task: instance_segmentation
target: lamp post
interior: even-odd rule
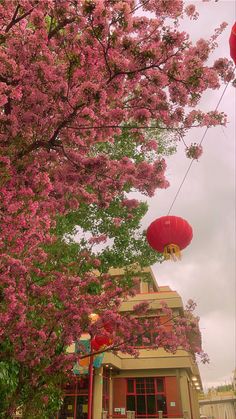
[[[88,419],[92,419],[92,413],[93,391],[93,360],[94,358],[92,354],[93,349],[92,348],[92,335],[90,332],[90,351],[91,353],[89,365],[89,377],[88,396]],[[92,313],[89,315],[89,319],[92,324],[96,322],[97,321],[99,317],[98,314],[94,313]]]
[[[90,350],[91,356],[90,354],[89,371],[89,376],[88,397],[88,419],[92,419],[93,401],[93,364],[94,358],[93,351],[95,352],[105,345],[109,344],[109,339],[105,337],[103,336],[97,336],[96,333],[93,339],[93,335],[90,331]],[[89,317],[90,321],[92,324],[96,322],[99,318],[99,317],[96,313],[92,313]],[[105,341],[108,339],[108,343]]]
[[[89,368],[89,378],[88,395],[88,419],[92,419],[92,410],[93,392],[93,357],[92,353],[90,357]],[[92,352],[92,346],[91,348],[91,354]],[[92,341],[92,337],[91,335],[91,339]]]

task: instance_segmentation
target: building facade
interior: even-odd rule
[[[201,381],[198,368],[192,356],[184,350],[178,350],[174,355],[166,352],[163,348],[155,349],[149,347],[139,346],[139,357],[135,358],[127,354],[120,353],[116,354],[110,353],[105,354],[102,364],[99,368],[94,368],[93,387],[93,419],[109,418],[126,419],[133,412],[133,417],[143,419],[159,418],[192,419],[200,419],[199,407],[196,387],[201,388]],[[160,302],[164,300],[175,314],[183,312],[183,303],[177,292],[172,290],[167,286],[159,287],[156,283],[151,270],[147,268],[143,272],[146,278],[140,282],[139,293],[134,297],[124,301],[120,310],[125,313],[132,312],[134,305],[144,301],[149,301],[150,312],[154,313],[159,311],[161,307]],[[88,376],[78,376],[65,390],[65,397],[63,406],[57,419],[87,419],[88,403]],[[124,275],[123,270],[114,270],[110,273],[115,276]]]
[[[201,416],[205,419],[236,419],[236,394],[233,390],[231,391],[223,391],[225,392],[214,391],[200,397],[199,401],[200,409]]]

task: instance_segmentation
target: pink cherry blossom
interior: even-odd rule
[[[198,160],[198,158],[202,155],[203,151],[203,149],[201,145],[194,143],[192,144],[186,148],[186,156],[191,159],[195,159]]]
[[[2,47],[0,54],[0,175],[1,254],[0,259],[1,278],[0,343],[8,346],[1,357],[17,361],[21,368],[29,368],[29,383],[36,388],[40,381],[40,371],[52,376],[59,371],[69,375],[76,358],[75,354],[67,355],[65,349],[90,328],[99,333],[99,325],[89,325],[89,314],[98,311],[102,321],[108,316],[115,325],[113,349],[136,354],[135,343],[149,325],[142,323],[142,319],[119,315],[121,300],[134,294],[132,286],[110,278],[101,258],[93,253],[93,245],[106,243],[108,238],[113,239],[127,222],[132,224],[142,208],[140,201],[131,197],[129,192],[138,192],[151,197],[156,191],[168,187],[165,159],[159,156],[159,142],[163,133],[185,133],[193,126],[209,127],[226,124],[226,114],[215,111],[203,111],[199,104],[203,93],[208,89],[218,89],[220,84],[234,79],[232,61],[218,57],[210,67],[207,60],[216,46],[217,38],[226,27],[223,22],[209,40],[201,39],[192,44],[187,33],[179,29],[179,19],[186,14],[194,20],[198,16],[195,8],[178,0],[141,2],[137,14],[133,0],[113,0],[90,2],[65,0],[58,2],[47,0],[36,2],[12,0],[5,7],[0,3],[0,35]],[[94,212],[85,227],[93,238],[86,242],[80,235],[77,252],[68,263],[62,246],[70,245],[75,231],[69,232],[58,245],[57,221],[77,214],[84,206]],[[157,322],[153,325],[160,331],[156,344],[174,352],[180,345],[189,349],[188,331],[199,327],[186,315],[186,323],[172,320],[173,332]],[[98,223],[97,212],[109,220],[108,234]],[[110,211],[115,202],[120,202],[119,216],[110,215]],[[171,318],[172,312],[163,305],[163,313]],[[197,147],[193,158],[198,158],[202,150]],[[202,353],[199,345],[194,345],[193,352]],[[95,267],[100,277],[94,275]],[[78,219],[78,226],[85,220]]]

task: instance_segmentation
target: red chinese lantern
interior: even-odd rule
[[[148,228],[147,233],[147,239],[151,247],[160,253],[163,253],[165,259],[171,259],[175,260],[176,258],[180,259],[180,250],[181,250],[188,246],[192,239],[193,235],[192,229],[188,222],[181,217],[173,216],[164,216],[159,218],[152,222]]]
[[[236,65],[236,22],[235,22],[232,28],[229,40],[230,50],[230,55]]]
[[[103,324],[103,328],[107,331],[105,332],[111,333],[113,332],[115,328],[115,324],[112,323],[114,322],[108,321],[104,321]]]
[[[112,339],[104,335],[99,335],[101,336],[96,335],[91,341],[91,347],[93,351],[97,351],[101,349],[111,345],[112,343]]]

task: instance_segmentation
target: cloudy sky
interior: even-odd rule
[[[208,388],[213,385],[221,385],[231,381],[235,364],[235,299],[236,293],[235,278],[235,111],[235,90],[229,85],[218,109],[224,111],[228,114],[228,123],[226,128],[219,127],[209,129],[203,143],[203,154],[198,163],[194,162],[185,182],[170,214],[177,215],[187,219],[194,229],[194,235],[192,243],[183,253],[182,261],[175,263],[167,261],[161,265],[154,265],[153,270],[159,285],[169,285],[181,295],[185,303],[191,297],[197,302],[197,314],[201,317],[200,325],[203,338],[203,345],[211,360],[210,364],[205,366],[200,365],[200,369],[204,388]],[[219,46],[214,55],[214,59],[222,56],[229,57],[228,40],[232,25],[236,19],[235,0],[222,0],[206,2],[199,1],[193,2],[197,7],[201,17],[195,22],[184,22],[185,27],[191,35],[192,40],[210,37],[214,30],[223,21],[228,22],[228,27],[221,36],[218,42]],[[180,147],[178,154],[168,159],[168,166],[167,175],[171,185],[168,190],[160,191],[149,201],[150,209],[144,220],[145,228],[154,219],[167,213],[190,162],[184,155],[184,149]],[[202,102],[202,108],[211,110],[215,108],[224,88],[219,91],[208,91]],[[200,142],[203,133],[202,129],[192,129],[187,138],[187,142]]]

